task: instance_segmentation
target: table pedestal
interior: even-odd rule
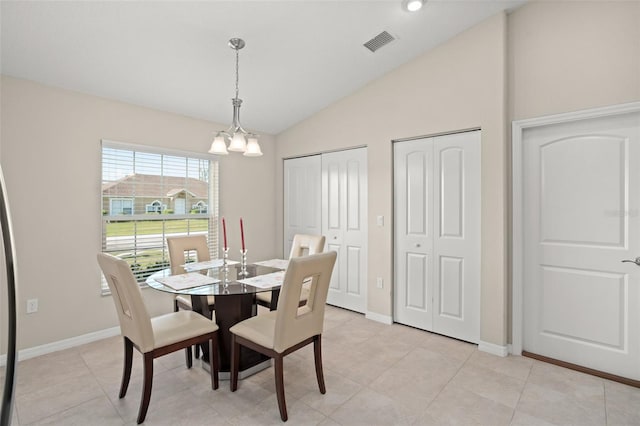
[[[227,378],[230,371],[231,351],[231,333],[229,329],[234,325],[241,321],[257,314],[257,306],[255,302],[255,293],[233,294],[215,297],[216,322],[219,328],[218,337],[220,379]],[[270,358],[245,347],[241,347],[239,371],[240,377],[247,376],[270,366]],[[211,319],[213,313],[208,309],[207,296],[191,296],[193,310]],[[208,364],[209,356],[207,345],[202,345],[203,361]]]

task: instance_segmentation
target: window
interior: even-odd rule
[[[127,199],[111,198],[110,201],[110,205],[109,214],[113,216],[118,215],[131,215],[133,212],[133,199]]]
[[[164,205],[158,200],[154,200],[151,204],[147,204],[146,207],[146,213],[160,213],[166,209],[166,205]]]
[[[186,153],[125,144],[102,140],[102,251],[124,259],[129,263],[139,283],[143,284],[149,275],[169,266],[166,237],[173,235],[207,234],[212,257],[218,252],[217,216],[218,212],[218,164],[203,154]],[[101,285],[103,294],[110,293],[104,278]],[[189,211],[185,206],[194,206]]]

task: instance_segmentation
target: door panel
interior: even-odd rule
[[[463,175],[464,171],[463,152],[460,148],[450,148],[443,150],[440,154],[441,182],[440,203],[441,214],[440,215],[440,237],[462,237],[462,227],[464,206],[463,205]]]
[[[367,168],[366,147],[349,150],[322,154],[322,174],[323,224],[322,231],[326,238],[328,249],[339,251],[327,300],[330,304],[365,313],[366,309],[367,261]]]
[[[321,159],[320,155],[311,156],[284,160],[284,249],[283,257],[288,259],[294,234],[321,234]]]
[[[362,294],[361,286],[362,282],[360,274],[361,268],[361,253],[362,251],[360,247],[347,246],[347,284],[346,289],[347,293],[358,296]]]
[[[439,282],[440,288],[440,304],[439,311],[441,316],[447,316],[454,319],[463,320],[463,307],[464,285],[463,271],[464,259],[444,256],[440,256],[440,278]]]
[[[635,113],[550,125],[526,130],[524,134],[523,181],[524,229],[524,333],[523,350],[633,379],[640,380],[640,268],[633,263],[621,263],[622,259],[633,259],[640,255],[640,113]]]
[[[395,321],[473,342],[479,341],[480,254],[480,131],[434,137],[394,144],[395,265],[396,272],[394,313]]]
[[[468,341],[478,343],[480,336],[480,211],[480,158],[481,136],[479,131],[447,135],[434,138],[433,146],[434,152],[434,196],[439,205],[434,207],[434,222],[440,225],[438,234],[434,239],[434,255],[438,256],[434,271],[438,285],[434,286],[434,314],[433,323],[434,331]]]
[[[396,277],[394,285],[394,318],[397,322],[432,331],[432,306],[433,246],[432,233],[433,225],[432,216],[433,192],[432,188],[433,162],[433,151],[431,138],[394,144],[394,207],[395,247],[394,252]]]
[[[607,206],[609,212],[623,211],[624,207],[626,186],[625,175],[626,144],[624,139],[619,137],[591,135],[565,138],[550,141],[540,147],[540,160],[541,198],[542,241],[549,243],[583,244],[622,247],[624,243],[625,228],[624,216],[613,214],[604,214],[600,206]],[[599,163],[607,164],[607,167],[593,167]]]

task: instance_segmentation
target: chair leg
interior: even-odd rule
[[[123,372],[120,391],[119,398],[123,398],[126,394],[128,387],[130,379],[132,366],[133,346],[132,342],[126,337],[124,337],[124,363]]]
[[[320,392],[322,394],[326,394],[326,389],[323,374],[322,360],[321,349],[321,335],[316,335],[318,336],[314,336],[314,353],[316,374]]]
[[[149,404],[151,395],[153,376],[153,354],[150,352],[143,354],[144,360],[144,379],[142,396],[138,414],[137,423],[141,424],[145,419]]]
[[[185,348],[185,360],[187,368],[190,369],[192,366],[192,355],[193,353],[191,348],[189,347],[190,348]],[[174,298],[174,312],[178,312],[180,308],[177,299]],[[196,344],[195,354],[195,358],[199,358],[199,348]]]
[[[275,372],[275,380],[276,390],[278,405],[282,421],[287,421],[288,417],[286,407],[284,388],[283,356],[279,354],[274,358]]]
[[[230,377],[230,389],[233,393],[237,390],[238,382],[238,375],[240,356],[240,345],[236,342],[236,337],[232,332],[231,337],[231,354]]]
[[[209,358],[211,374],[212,385],[212,389],[216,390],[219,386],[219,378],[218,373],[219,369],[219,365],[218,346],[217,342],[218,336],[218,332],[212,334],[211,338],[209,341],[209,350],[210,356]]]
[[[190,369],[192,366],[193,361],[192,358],[192,350],[191,346],[185,348],[185,359],[187,368]]]

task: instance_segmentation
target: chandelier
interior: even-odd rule
[[[263,156],[258,141],[258,135],[246,131],[240,124],[240,107],[243,100],[238,98],[239,88],[239,50],[245,46],[245,42],[239,38],[231,38],[228,43],[229,47],[235,50],[236,54],[236,67],[235,96],[232,100],[233,110],[233,120],[231,126],[225,131],[219,131],[214,138],[209,153],[217,155],[227,155],[229,151],[242,152],[244,156]],[[227,141],[229,144],[227,148]]]

